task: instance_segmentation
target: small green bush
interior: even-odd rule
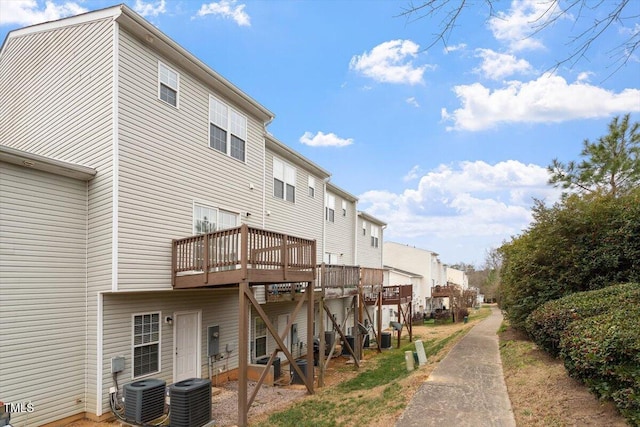
[[[640,283],[629,283],[611,286],[599,290],[578,293],[556,300],[548,302],[531,313],[526,320],[526,330],[538,345],[554,355],[559,355],[563,360],[570,375],[582,381],[599,397],[612,400],[622,415],[634,426],[640,426]]]
[[[620,412],[634,426],[640,426],[640,301],[636,300],[634,306],[630,304],[625,309],[615,309],[610,312],[572,323],[563,334],[560,344],[560,354],[570,375],[584,382],[598,397],[612,400]]]
[[[566,297],[548,302],[533,311],[527,318],[525,322],[525,330],[537,344],[552,355],[557,356],[560,350],[560,341],[563,333],[574,322],[602,314],[607,314],[627,306],[633,301],[640,302],[640,283],[628,283],[610,286],[605,288],[593,291],[575,293]]]

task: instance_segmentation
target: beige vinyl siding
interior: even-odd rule
[[[109,411],[109,388],[114,385],[111,373],[111,357],[125,356],[125,370],[117,375],[118,383],[121,392],[124,385],[133,381],[132,368],[132,319],[134,314],[160,312],[161,334],[160,344],[161,358],[161,371],[139,378],[158,378],[166,381],[167,385],[173,383],[173,344],[174,334],[172,326],[164,322],[165,316],[173,316],[176,311],[202,311],[201,339],[201,377],[206,378],[208,373],[207,342],[207,327],[213,325],[220,326],[220,349],[224,351],[228,343],[232,351],[228,359],[225,352],[223,361],[218,361],[216,367],[227,371],[238,367],[238,290],[228,290],[168,291],[139,293],[110,293],[104,295],[104,304],[103,379],[103,388],[102,392],[103,412]]]
[[[289,350],[291,351],[294,359],[306,355],[307,347],[307,304],[303,303],[293,323],[297,324],[297,333],[299,342],[303,343],[302,347],[298,346],[294,349],[292,347],[290,329],[287,334]],[[270,303],[261,306],[267,316],[276,329],[278,329],[278,315],[292,315],[297,303],[289,302],[282,302],[280,303]],[[253,349],[254,327],[254,318],[260,315],[252,307],[251,312],[250,326],[251,330],[250,338],[251,342],[250,347],[250,357],[253,358],[254,353]],[[267,357],[277,347],[277,343],[267,330]],[[284,353],[278,353],[283,359],[283,363],[289,363],[284,357]]]
[[[97,175],[89,184],[88,217],[88,253],[87,292],[89,340],[88,345],[88,372],[86,398],[86,410],[93,412],[96,406],[95,397],[96,378],[95,374],[96,354],[96,292],[111,289],[112,235],[112,170],[113,125],[112,118],[113,22],[109,19],[7,38],[0,61],[0,140],[2,144],[34,153],[91,167],[97,170]]]
[[[382,268],[383,240],[383,227],[366,219],[366,235],[362,235],[362,224],[363,220],[360,216],[358,219],[356,230],[357,234],[357,253],[358,263],[360,266],[374,268]],[[371,225],[378,227],[379,233],[378,248],[371,246]]]
[[[355,218],[357,214],[355,204],[328,190],[327,193],[335,196],[335,209],[334,222],[327,221],[325,215],[325,234],[326,238],[325,243],[325,252],[336,254],[343,254],[339,259],[339,264],[350,265],[355,265],[355,257],[354,250],[356,229],[354,230],[356,223]],[[343,217],[342,203],[344,199],[346,201],[347,213]]]
[[[241,219],[252,225],[260,225],[262,206],[262,167],[263,155],[262,124],[248,114],[248,135],[246,143],[246,164],[209,147],[209,95],[212,94],[239,111],[231,101],[223,98],[193,78],[187,70],[155,54],[130,34],[122,31],[120,36],[119,139],[120,143],[119,208],[119,290],[170,289],[171,239],[193,235],[192,225],[193,205],[194,201],[238,213],[251,212],[249,219],[242,215]],[[173,107],[158,99],[158,60],[180,73],[179,108]]]
[[[0,294],[0,339],[2,355],[0,363],[0,395],[4,402],[32,402],[35,412],[28,414],[12,414],[12,425],[38,425],[85,411],[84,402],[85,393],[86,321],[85,301],[86,257],[87,182],[80,181],[6,163],[0,162]]]
[[[265,178],[265,206],[268,213],[264,220],[266,229],[304,238],[316,240],[316,247],[317,263],[322,262],[323,221],[324,215],[324,200],[325,196],[323,182],[321,178],[315,176],[316,184],[315,198],[308,195],[308,182],[309,172],[297,164],[286,158],[276,155],[275,157],[294,167],[296,171],[295,203],[274,197],[273,172],[273,165],[274,153],[267,149],[266,155]]]

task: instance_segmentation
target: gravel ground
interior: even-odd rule
[[[255,416],[272,412],[285,407],[291,403],[302,398],[307,395],[306,391],[306,387],[298,385],[284,386],[276,386],[272,387],[263,385],[260,389],[249,411],[248,418],[250,419]],[[238,381],[230,382],[219,388],[213,389],[217,394],[212,397],[212,419],[216,421],[216,426],[232,426],[236,425],[238,417]],[[256,385],[256,382],[248,382],[248,396],[251,396]]]

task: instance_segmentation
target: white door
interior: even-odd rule
[[[289,314],[283,314],[278,315],[277,322],[277,326],[278,334],[281,338],[283,334],[289,321]],[[284,340],[284,344],[287,349],[289,348],[289,336],[290,334],[288,330]],[[283,352],[278,352],[281,361],[287,361],[286,357]]]
[[[199,312],[189,312],[175,313],[173,317],[174,321],[174,346],[175,350],[174,357],[174,383],[189,378],[200,378],[200,347],[201,313]]]

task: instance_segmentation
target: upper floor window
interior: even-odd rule
[[[362,223],[362,235],[365,236],[366,236],[366,234],[367,222],[363,220]]]
[[[347,202],[344,200],[342,200],[342,213],[343,217],[346,217],[347,213]]]
[[[241,161],[245,161],[246,155],[247,125],[247,119],[236,111],[212,96],[210,96],[210,109],[209,113],[210,129],[210,139],[209,143],[211,147]]]
[[[309,196],[312,198],[316,197],[315,196],[315,179],[313,176],[309,176],[308,179]]]
[[[274,191],[274,197],[286,200],[291,202],[295,202],[295,183],[296,169],[289,165],[278,159],[274,158],[273,163]]]
[[[371,246],[375,248],[378,248],[379,244],[379,227],[372,225],[371,226]]]
[[[165,102],[175,107],[179,106],[178,105],[179,77],[177,72],[160,62],[159,65],[159,98]]]
[[[328,194],[327,194],[326,198],[325,219],[330,222],[334,222],[335,216],[335,196]]]

